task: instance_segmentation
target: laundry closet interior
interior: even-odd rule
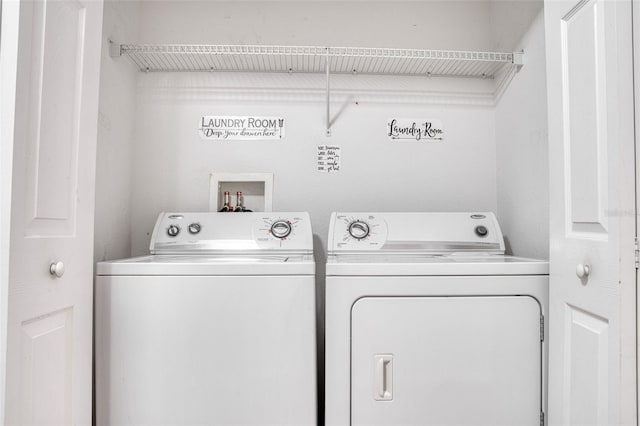
[[[495,212],[503,232],[508,253],[548,260],[549,196],[544,18],[542,1],[119,1],[105,0],[104,7],[98,127],[94,256],[96,262],[146,254],[158,212],[210,210],[211,173],[267,173],[273,176],[272,211],[307,211],[311,217],[316,270],[320,396],[323,390],[324,267],[330,214],[335,211],[426,212],[468,211]],[[225,63],[235,71],[203,70],[203,63],[177,53],[170,64],[150,54],[150,62],[164,69],[140,69],[126,51],[148,45],[227,46],[276,46],[275,52],[244,60],[238,54]],[[427,74],[428,64],[407,73],[413,60],[392,57],[419,51],[470,52],[500,52],[510,56],[494,75],[455,76],[445,64],[443,76]],[[200,121],[205,117],[283,117],[286,132],[280,140],[207,140],[199,134]],[[444,131],[442,141],[389,138],[390,120],[439,120]],[[363,48],[364,58],[350,57],[350,70],[326,73],[326,49]],[[339,170],[331,173],[318,171],[318,146],[339,146],[341,161]],[[311,55],[295,55],[309,45],[318,49]],[[482,60],[467,66],[482,67]],[[342,58],[332,58],[337,68]]]
[[[316,259],[321,266],[325,257],[330,212],[334,211],[495,211],[511,253],[537,258],[548,259],[548,216],[547,129],[543,14],[541,1],[429,1],[422,2],[296,1],[231,2],[217,1],[106,1],[104,7],[96,182],[95,261],[147,254],[154,221],[160,211],[209,211],[211,173],[273,173],[273,211],[308,211],[312,219]],[[327,137],[327,81],[322,53],[308,60],[319,63],[319,72],[142,72],[126,55],[111,57],[112,44],[139,45],[303,46],[385,48],[393,52],[400,49],[523,53],[523,65],[499,88],[500,79],[404,75],[382,61],[375,76],[358,72],[330,75],[330,133]],[[281,140],[227,141],[204,140],[199,134],[199,122],[203,116],[238,116],[283,117],[287,131]],[[387,123],[393,119],[439,119],[445,130],[441,141],[390,140]],[[318,145],[338,146],[341,150],[341,169],[333,174],[317,171]],[[266,55],[266,61],[287,61],[276,55]],[[317,282],[322,283],[322,267]]]

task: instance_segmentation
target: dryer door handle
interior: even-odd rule
[[[374,399],[378,401],[389,401],[393,399],[393,355],[387,354],[374,355],[374,369],[375,367],[374,376]]]

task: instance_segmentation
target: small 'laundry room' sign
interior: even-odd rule
[[[444,137],[444,130],[442,122],[437,119],[421,119],[417,120],[411,119],[399,119],[393,118],[388,121],[387,126],[387,136],[392,140],[405,140],[428,141],[441,141]]]
[[[200,138],[207,140],[278,140],[284,138],[284,118],[280,117],[238,116],[201,116],[198,127]]]

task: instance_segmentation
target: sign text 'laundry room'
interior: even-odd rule
[[[441,121],[437,119],[416,120],[410,119],[390,119],[387,124],[387,136],[392,140],[405,140],[428,141],[439,141],[444,139],[444,129]]]
[[[284,118],[280,117],[235,116],[201,116],[198,128],[201,139],[208,140],[278,140],[284,138]]]

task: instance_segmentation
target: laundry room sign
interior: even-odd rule
[[[387,136],[392,140],[404,140],[429,141],[440,141],[444,139],[444,130],[442,122],[437,119],[421,119],[417,120],[411,119],[404,119],[392,118],[387,123]]]
[[[284,138],[284,118],[280,117],[240,116],[201,116],[199,122],[198,129],[201,139],[210,140],[278,140]]]
[[[319,172],[332,173],[340,171],[341,163],[341,147],[333,145],[317,145],[317,169]]]

